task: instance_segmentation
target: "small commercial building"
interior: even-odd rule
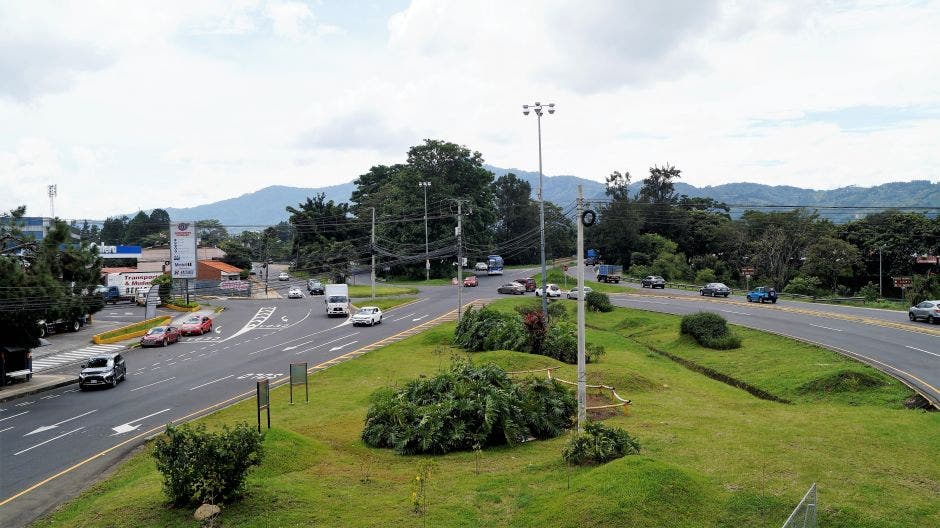
[[[211,260],[199,260],[197,263],[197,280],[204,281],[231,281],[240,279],[241,269],[223,262]]]

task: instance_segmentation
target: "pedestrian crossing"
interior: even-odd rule
[[[105,353],[112,353],[124,349],[125,345],[115,344],[107,344],[103,345],[91,345],[77,350],[49,355],[36,359],[32,360],[32,369],[34,373],[40,371],[82,361],[94,355]]]

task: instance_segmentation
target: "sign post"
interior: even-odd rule
[[[755,273],[755,269],[752,267],[741,267],[741,274],[745,276],[746,282],[746,290],[750,291],[749,290],[749,280],[753,275]]]
[[[258,429],[259,435],[261,432],[261,413],[262,409],[266,409],[267,413],[267,426],[269,430],[271,426],[270,417],[269,381],[266,377],[265,379],[256,381],[257,399],[257,411]]]
[[[197,241],[195,225],[193,221],[171,221],[170,228],[171,279],[185,279],[186,302],[189,303],[189,279],[195,279],[197,275]]]
[[[307,369],[307,362],[301,363],[291,363],[289,369],[290,379],[289,383],[290,389],[290,404],[293,405],[293,386],[296,384],[303,384],[305,387],[305,403],[309,403],[309,393]]]

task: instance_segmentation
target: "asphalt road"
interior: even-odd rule
[[[113,389],[79,392],[75,385],[0,404],[0,504],[0,526],[24,525],[80,491],[168,422],[192,419],[254,392],[256,378],[283,379],[291,362],[305,362],[313,366],[400,333],[456,309],[454,287],[423,287],[418,302],[388,311],[381,326],[353,328],[346,320],[326,318],[322,297],[298,299],[233,300],[221,302],[227,309],[215,317],[213,335],[183,338],[182,342],[168,347],[126,351],[128,379]],[[682,314],[705,309],[717,311],[733,323],[794,336],[843,351],[904,377],[930,395],[940,397],[940,336],[906,328],[906,314],[860,309],[860,315],[840,307],[781,302],[776,305],[749,304],[739,300],[709,299],[694,294],[644,291],[645,295],[612,295],[615,304],[661,312]],[[480,287],[463,289],[465,302],[495,295],[496,286],[515,278],[532,274],[535,270],[514,270],[501,277],[480,277]]]

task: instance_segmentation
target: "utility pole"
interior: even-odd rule
[[[423,181],[419,182],[419,186],[423,188],[424,194],[424,217],[425,235],[426,257],[425,262],[426,276],[426,280],[429,280],[430,263],[429,260],[428,227],[427,200],[427,189],[431,186],[431,181]]]
[[[376,297],[375,282],[376,280],[375,265],[375,209],[373,206],[371,209],[372,214],[371,231],[371,247],[371,294],[373,301]]]
[[[585,273],[584,266],[584,251],[583,247],[584,233],[584,227],[582,219],[582,214],[584,210],[583,187],[579,184],[577,198],[577,214],[576,218],[577,228],[577,248],[576,252],[577,264],[577,289],[578,293],[577,302],[577,390],[578,412],[578,433],[583,432],[586,421],[586,369],[585,346],[585,308],[584,277]]]
[[[48,194],[50,202],[50,213],[52,218],[55,218],[54,205],[54,199],[57,194],[57,185],[53,184],[48,186]]]
[[[460,321],[462,314],[462,290],[463,286],[462,271],[462,206],[463,200],[459,199],[457,201],[458,207],[457,226],[456,230],[457,244],[457,321]]]
[[[539,166],[539,180],[538,197],[540,208],[540,253],[542,288],[542,306],[543,316],[547,319],[548,315],[547,280],[547,274],[545,258],[545,230],[543,188],[542,154],[541,141],[541,127],[540,123],[544,108],[550,114],[554,114],[554,103],[549,103],[543,107],[542,103],[536,102],[533,106],[523,105],[523,111],[524,115],[528,115],[531,109],[536,113],[538,125],[538,144]]]
[[[882,255],[883,245],[879,245],[879,297],[883,299],[883,281],[882,277],[883,277]]]

